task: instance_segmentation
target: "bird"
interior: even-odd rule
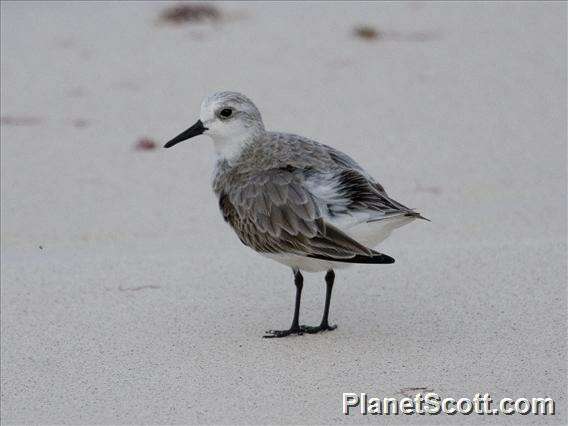
[[[181,142],[200,135],[208,135],[212,140],[215,153],[215,162],[212,184],[223,218],[232,228],[242,243],[262,255],[292,269],[296,293],[292,324],[289,329],[267,331],[263,337],[274,338],[315,333],[334,330],[338,326],[329,322],[329,311],[336,270],[356,264],[393,264],[395,259],[374,249],[396,229],[418,219],[428,220],[415,210],[407,207],[389,196],[382,185],[348,155],[334,148],[303,136],[266,130],[259,110],[249,98],[239,92],[221,91],[206,96],[201,103],[199,118],[196,123],[166,143],[163,148],[170,148]],[[300,325],[299,316],[304,272],[325,272],[326,294],[322,320],[318,326]]]

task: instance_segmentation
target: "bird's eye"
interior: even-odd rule
[[[228,108],[225,108],[220,111],[219,115],[224,118],[227,118],[231,116],[233,112],[232,109]]]

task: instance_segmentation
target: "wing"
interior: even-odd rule
[[[357,210],[370,210],[382,213],[386,216],[402,213],[413,213],[412,210],[391,198],[387,194],[381,185],[370,180],[359,171],[352,169],[345,169],[336,174],[334,178],[337,190],[348,202],[348,209]]]
[[[425,219],[418,213],[388,196],[383,186],[377,182],[354,160],[346,154],[327,145],[323,145],[331,158],[338,167],[335,173],[327,176],[328,182],[321,187],[332,187],[336,194],[335,199],[343,201],[338,205],[330,206],[330,211],[339,210],[343,209],[346,213],[351,211],[371,211],[376,213],[376,217],[372,220],[377,220],[402,214]]]
[[[288,253],[330,260],[346,261],[350,259],[373,258],[381,254],[367,248],[324,220],[321,211],[321,204],[306,187],[304,173],[291,167],[265,170],[240,183],[234,182],[229,191],[220,191],[219,196],[219,204],[225,220],[231,225],[243,243],[259,252],[270,253]]]

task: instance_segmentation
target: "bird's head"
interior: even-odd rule
[[[224,91],[214,93],[206,97],[201,104],[200,117],[196,123],[164,145],[165,148],[169,148],[180,142],[201,134],[206,134],[212,138],[219,155],[226,156],[234,152],[239,151],[243,144],[253,139],[255,135],[264,132],[264,125],[259,111],[252,101],[241,93]]]

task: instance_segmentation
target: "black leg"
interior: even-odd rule
[[[292,324],[289,330],[272,330],[266,331],[267,335],[262,337],[268,338],[283,337],[287,336],[291,334],[301,334],[303,333],[299,325],[299,312],[300,308],[301,296],[303,285],[303,276],[299,270],[294,270],[294,281],[296,288],[296,293],[294,313]]]
[[[326,286],[326,297],[325,302],[324,313],[322,318],[321,327],[324,328],[329,329],[328,317],[329,313],[330,302],[334,283],[335,275],[333,270],[329,270],[325,276]],[[333,328],[337,328],[334,325]]]
[[[332,330],[336,329],[338,325],[329,325],[328,319],[330,303],[332,292],[335,276],[334,271],[330,269],[326,274],[325,278],[326,284],[326,295],[324,311],[322,319],[320,326],[315,327],[305,326],[301,327],[302,331],[309,333],[316,333],[321,331]]]
[[[294,273],[294,283],[296,287],[296,293],[294,313],[291,329],[295,331],[299,330],[299,314],[301,299],[301,295],[303,287],[303,277],[300,271],[296,270]]]

